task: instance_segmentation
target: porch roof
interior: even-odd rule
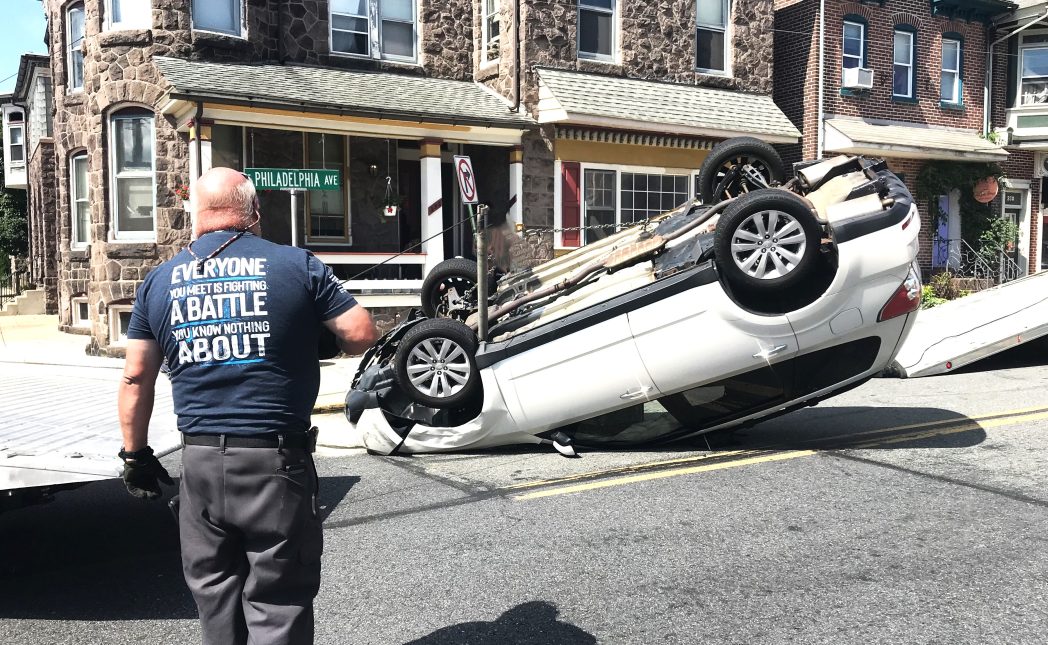
[[[1007,158],[1008,154],[1003,148],[983,138],[974,130],[963,130],[929,127],[920,125],[837,117],[826,120],[826,140],[825,147],[827,151],[892,157],[970,161],[999,162]]]
[[[740,135],[753,136],[772,143],[794,143],[800,138],[800,132],[774,103],[771,96],[658,81],[634,79],[544,68],[538,70],[540,81],[538,121],[645,131],[725,138]]]
[[[399,73],[362,71],[297,65],[226,63],[192,61],[155,56],[154,60],[161,75],[168,83],[168,100],[205,101],[224,104],[299,110],[303,112],[350,115],[370,118],[522,130],[534,126],[535,122],[524,114],[511,111],[509,103],[478,83],[426,77]]]

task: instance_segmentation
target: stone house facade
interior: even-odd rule
[[[788,162],[840,153],[861,153],[885,158],[916,195],[918,173],[930,162],[995,163],[1005,170],[1007,179],[994,205],[997,212],[1008,211],[1003,203],[1018,200],[1027,208],[1017,222],[1025,232],[1016,259],[1025,270],[1037,271],[1040,253],[1038,243],[1040,187],[1033,181],[1029,154],[994,142],[997,138],[987,134],[999,120],[988,121],[984,90],[992,80],[996,97],[1005,69],[989,77],[986,55],[988,44],[1001,35],[992,21],[1016,7],[1011,2],[955,0],[885,0],[878,2],[825,1],[825,24],[820,26],[819,3],[790,0],[776,0],[775,101],[803,133],[800,144],[782,148]],[[946,268],[957,269],[961,243],[961,219],[959,191],[917,204],[922,216],[920,265],[928,273]],[[820,47],[825,63],[819,70]]]
[[[209,167],[335,169],[342,179],[338,191],[262,189],[263,229],[268,239],[311,248],[386,325],[415,303],[424,273],[444,258],[473,252],[468,212],[454,187],[453,154],[472,157],[481,200],[493,206],[493,251],[506,269],[527,266],[694,195],[693,179],[708,151],[718,140],[747,133],[781,145],[796,141],[798,133],[772,101],[773,0],[364,0],[351,4],[311,0],[45,0],[53,93],[53,175],[30,169],[30,185],[50,186],[55,197],[40,194],[55,234],[40,233],[55,257],[54,304],[63,329],[91,333],[95,352],[119,355],[135,291],[148,271],[189,244],[192,219],[179,193]],[[660,104],[668,92],[688,108],[676,114]],[[570,91],[575,86],[595,89],[581,100]],[[738,105],[747,105],[746,119],[732,115]]]

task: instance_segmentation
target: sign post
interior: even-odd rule
[[[340,170],[316,169],[257,168],[246,168],[245,173],[251,180],[257,190],[278,190],[290,192],[291,228],[292,246],[297,246],[298,237],[297,206],[297,199],[299,191],[318,190],[340,190],[342,186]]]
[[[478,215],[474,214],[473,206],[478,203],[476,180],[473,170],[470,157],[455,155],[453,161],[463,203],[467,204],[476,233],[477,255],[477,281],[476,285],[478,302],[478,338],[480,342],[486,342],[488,333],[488,301],[486,228],[483,221],[487,212],[487,208],[482,206],[477,209]]]

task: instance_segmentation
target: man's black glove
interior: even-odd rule
[[[130,494],[138,498],[152,500],[161,497],[160,481],[170,486],[174,484],[173,480],[154,454],[153,450],[149,446],[133,452],[128,452],[122,449],[119,454],[124,463],[122,477],[126,487]]]

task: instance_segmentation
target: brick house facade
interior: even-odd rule
[[[790,0],[777,0],[775,26],[777,35],[775,100],[803,133],[801,144],[782,148],[788,162],[838,153],[860,153],[887,158],[892,169],[903,176],[910,190],[916,194],[916,177],[930,160],[1000,164],[1010,181],[1010,190],[1023,190],[1021,198],[1031,211],[1025,228],[1037,218],[1040,192],[1023,153],[1011,148],[1000,148],[985,139],[984,87],[987,82],[986,45],[997,36],[991,20],[1015,7],[1010,2],[969,2],[965,0],[886,0],[878,2],[854,2],[826,1],[821,125],[819,105],[819,60],[820,38],[819,3]],[[922,216],[920,264],[927,272],[950,266],[950,256],[960,232],[957,195],[943,197],[938,206],[921,200],[917,203]],[[850,66],[872,70],[872,81],[867,88],[858,76],[845,78]],[[1038,253],[1035,230],[1026,249],[1031,270],[1036,270]],[[947,219],[938,222],[931,210],[944,209]],[[1002,190],[995,207],[999,211],[1007,190]]]
[[[261,191],[264,237],[307,247],[328,263],[385,325],[417,300],[422,276],[445,256],[471,253],[471,234],[452,178],[451,155],[470,154],[477,169],[479,193],[504,224],[493,230],[493,249],[505,268],[521,268],[586,241],[549,230],[576,224],[590,212],[598,178],[613,203],[603,215],[613,228],[693,196],[693,178],[711,146],[724,138],[748,132],[774,143],[796,142],[797,132],[772,102],[773,0],[452,0],[364,1],[370,11],[357,15],[322,0],[45,0],[53,93],[53,162],[29,176],[34,191],[47,185],[55,274],[52,299],[63,329],[91,334],[96,352],[119,355],[131,304],[145,274],[189,243],[192,217],[176,192],[214,164],[245,168],[332,168],[340,170],[344,185],[337,193]],[[629,101],[645,97],[654,106],[667,87],[698,103],[692,114],[629,113]],[[601,87],[600,116],[586,112],[564,95],[564,79]],[[750,106],[749,121],[707,115],[731,112],[737,101]],[[381,206],[388,197],[400,210],[390,217]],[[703,110],[703,100],[724,109]]]

